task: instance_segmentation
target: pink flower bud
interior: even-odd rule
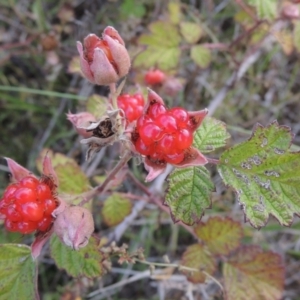
[[[281,14],[284,17],[288,19],[299,19],[300,16],[299,7],[298,5],[290,3],[285,3],[282,9]]]
[[[81,69],[85,77],[94,84],[103,85],[108,85],[117,81],[128,73],[130,66],[130,58],[126,49],[124,42],[116,30],[113,27],[109,26],[104,29],[101,39],[94,34],[89,34],[84,40],[83,45],[79,42],[77,42],[77,48],[80,55],[80,59]]]
[[[69,112],[67,115],[67,119],[72,123],[75,129],[78,133],[80,135],[85,138],[88,138],[92,136],[92,132],[89,132],[84,128],[87,127],[92,123],[97,121],[96,120],[95,116],[88,112],[82,112],[77,114],[73,114]]]
[[[88,241],[94,230],[94,223],[92,215],[89,210],[82,207],[76,206],[72,206],[70,207],[66,207],[63,212],[58,215],[54,223],[54,231],[63,243],[68,246],[73,248],[75,250],[79,250],[79,248],[85,247],[88,243]]]

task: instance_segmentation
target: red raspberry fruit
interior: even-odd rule
[[[127,94],[120,95],[117,100],[118,102],[118,107],[124,111],[126,119],[127,119],[128,123],[130,123],[136,120],[142,115],[144,106],[144,99],[142,95],[138,93],[137,93],[133,95]]]
[[[26,176],[17,183],[9,185],[5,191],[3,197],[0,201],[0,214],[5,215],[5,226],[8,231],[17,231],[23,234],[33,233],[36,230],[43,232],[48,230],[51,225],[53,220],[52,213],[57,206],[57,203],[51,189],[54,187],[43,182],[41,182],[33,176]]]
[[[137,152],[148,157],[151,161],[164,161],[173,164],[178,164],[182,162],[184,158],[184,151],[192,145],[193,141],[193,132],[189,125],[190,119],[187,111],[179,107],[172,108],[171,110],[167,110],[163,104],[157,102],[155,103],[150,103],[145,115],[143,115],[137,120],[137,124],[133,138],[133,142]]]
[[[165,81],[166,77],[165,73],[157,69],[155,70],[149,70],[145,75],[144,79],[146,84],[151,86],[161,84]]]

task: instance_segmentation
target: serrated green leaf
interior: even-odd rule
[[[231,300],[257,300],[255,299],[271,300],[282,299],[282,294],[284,282],[284,269],[283,262],[280,256],[270,251],[264,253],[259,247],[251,246],[246,247],[241,247],[235,255],[228,261],[224,264],[223,269],[224,283],[226,299]]]
[[[102,214],[104,222],[109,226],[114,226],[122,222],[126,216],[127,216],[131,213],[132,207],[132,202],[128,199],[119,195],[119,194],[115,193],[108,197],[105,201],[102,210]]]
[[[139,67],[150,68],[154,66],[161,69],[167,71],[176,68],[179,61],[180,51],[179,44],[181,40],[178,31],[177,27],[167,22],[158,21],[151,24],[149,28],[151,33],[149,34],[143,34],[139,39],[139,44],[147,46],[146,50],[142,52],[138,55],[134,61],[134,66]]]
[[[194,134],[194,139],[193,146],[198,149],[203,153],[208,153],[214,151],[218,148],[226,146],[226,141],[230,136],[226,129],[226,124],[216,119],[210,117],[206,117],[203,121],[201,125]]]
[[[20,244],[2,244],[0,247],[0,300],[15,299],[39,299],[36,286],[37,278],[37,268],[36,264],[33,260],[31,254],[31,250],[28,246]]]
[[[277,11],[278,1],[276,0],[247,0],[248,4],[254,6],[257,12],[259,19],[264,19],[273,20],[277,15]]]
[[[50,241],[50,253],[55,262],[58,267],[64,269],[69,274],[74,277],[86,276],[90,278],[101,277],[104,273],[104,269],[102,265],[102,261],[103,257],[98,245],[98,243],[94,237],[91,237],[87,246],[76,251],[66,246],[61,242],[57,236],[53,235]]]
[[[300,52],[300,21],[298,21],[300,20],[294,21],[293,40],[294,44],[294,45],[297,51]]]
[[[290,129],[284,126],[280,126],[274,122],[266,127],[259,125],[255,128],[252,136],[249,140],[237,145],[223,153],[217,166],[220,174],[226,184],[234,188],[246,215],[246,219],[256,228],[260,228],[266,224],[270,214],[277,218],[280,224],[288,226],[292,223],[293,214],[300,214],[300,152],[290,152],[289,149],[292,139]]]
[[[165,203],[170,207],[172,218],[175,222],[180,220],[181,221],[188,225],[192,225],[200,220],[204,213],[205,209],[209,208],[211,204],[210,198],[210,194],[214,187],[210,179],[210,175],[208,171],[205,167],[187,167],[189,168],[178,169],[174,170],[169,176],[167,180],[168,182],[168,187],[165,199]]]
[[[174,24],[178,24],[180,22],[181,16],[181,7],[179,2],[177,1],[173,1],[168,4],[168,8],[170,21]]]
[[[211,55],[211,51],[208,49],[200,45],[196,45],[191,48],[191,58],[199,67],[204,69],[208,67],[210,63],[212,58]]]
[[[243,235],[243,230],[241,224],[232,220],[233,219],[227,218],[223,219],[219,217],[210,217],[206,223],[201,223],[197,225],[194,229],[196,236],[203,241],[211,253],[215,255],[226,255],[240,246],[240,242]]]
[[[101,96],[94,94],[89,97],[87,101],[86,110],[92,114],[98,119],[104,115],[105,115],[107,111],[107,107],[109,102],[107,98],[103,96]]]
[[[192,44],[197,42],[201,38],[203,34],[203,30],[201,26],[199,24],[191,22],[181,22],[180,25],[180,31],[182,35],[187,42]]]
[[[187,276],[188,280],[194,283],[203,283],[206,279],[206,275],[201,271],[204,271],[212,276],[216,268],[216,263],[215,259],[203,245],[195,244],[188,247],[187,246],[187,250],[183,253],[182,260],[182,265],[188,267],[200,270],[197,272],[183,271]]]

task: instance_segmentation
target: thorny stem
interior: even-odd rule
[[[132,156],[131,151],[127,150],[120,160],[110,173],[108,174],[106,178],[102,184],[96,187],[89,193],[88,193],[80,203],[79,206],[83,206],[83,205],[91,200],[95,195],[100,194],[104,192],[106,188],[109,183],[115,176],[126,164],[131,158]]]

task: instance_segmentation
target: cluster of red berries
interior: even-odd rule
[[[156,102],[155,104],[150,105],[145,114],[140,117],[137,121],[136,129],[133,135],[133,142],[137,152],[148,157],[152,161],[157,162],[161,161],[173,164],[180,164],[184,159],[184,150],[190,147],[193,142],[193,125],[187,111],[180,107],[176,107],[169,110],[162,104]]]
[[[127,94],[123,94],[119,96],[118,97],[117,102],[118,100],[118,107],[124,111],[126,119],[127,119],[128,123],[130,123],[136,120],[142,115],[144,106],[144,100],[143,96],[139,93],[137,93],[133,95]]]
[[[4,193],[3,197],[0,201],[0,215],[5,215],[5,226],[7,230],[18,232],[25,234],[31,233],[37,230],[44,232],[51,227],[53,219],[52,212],[58,206],[51,190],[52,188],[45,182],[39,180],[32,176],[26,176],[17,183],[12,184],[7,187]]]

